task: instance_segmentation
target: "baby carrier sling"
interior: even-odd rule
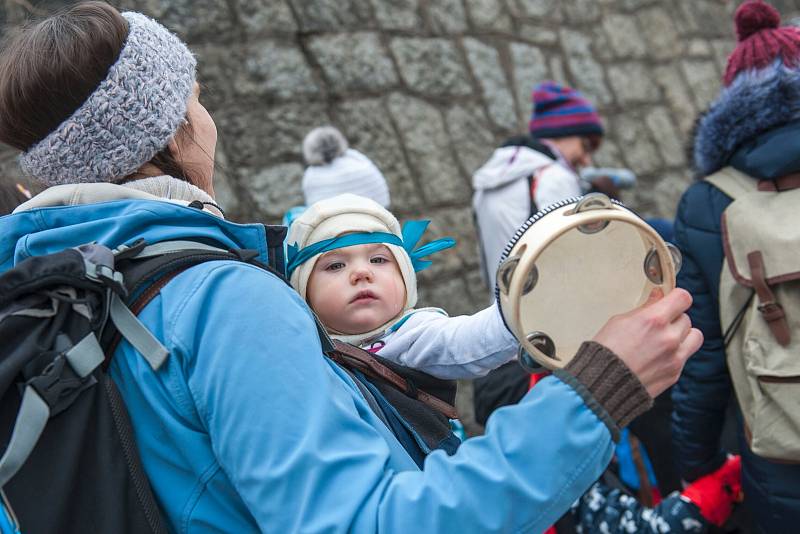
[[[118,389],[106,371],[121,338],[128,340],[155,370],[170,356],[161,344],[135,317],[176,275],[201,262],[226,260],[252,263],[282,277],[284,228],[267,226],[269,266],[256,261],[257,251],[228,249],[197,241],[169,241],[149,245],[141,240],[113,251],[95,243],[25,260],[0,276],[0,392],[2,396],[0,438],[3,455],[0,459],[0,532],[36,533],[105,532],[126,533],[161,533],[167,530],[140,461],[128,414]],[[455,382],[442,381],[396,365],[349,346],[339,353],[318,323],[324,350],[352,376],[372,407],[418,463],[433,447],[454,451],[459,440],[449,432],[448,417],[454,417]],[[423,390],[430,387],[441,399]]]
[[[720,276],[719,309],[728,366],[738,402],[743,414],[746,438],[753,453],[768,459],[794,463],[800,462],[800,255],[797,250],[800,245],[800,175],[791,175],[772,181],[758,181],[732,168],[726,168],[705,179],[734,200],[722,213],[721,226],[725,258]]]

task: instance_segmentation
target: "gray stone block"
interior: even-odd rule
[[[550,67],[550,79],[563,82],[565,83],[569,81],[564,64],[560,57],[553,55],[550,59],[549,63]]]
[[[724,74],[727,64],[727,59],[734,49],[734,42],[730,39],[726,39],[724,40],[714,40],[711,44],[714,56],[716,60],[717,66],[720,73]]]
[[[437,1],[427,3],[427,10],[432,32],[445,34],[452,33],[461,33],[467,31],[468,27],[468,23],[465,11],[461,0],[435,0]]]
[[[265,106],[260,102],[242,98],[237,104],[225,108],[215,116],[222,137],[237,141],[226,144],[227,155],[232,165],[260,169],[276,162],[291,159],[302,161],[301,144],[305,134],[314,127],[330,123],[330,118],[324,105],[317,102],[295,102],[279,105]]]
[[[496,125],[507,130],[512,130],[516,128],[517,120],[513,98],[509,88],[507,79],[502,67],[498,51],[494,48],[472,38],[466,38],[463,42],[472,71],[481,88],[490,118]]]
[[[339,92],[354,91],[377,91],[394,86],[398,80],[391,61],[385,53],[377,34],[357,32],[358,33],[329,35],[312,38],[309,43],[309,48],[335,91]]]
[[[391,197],[391,210],[396,213],[403,213],[416,209],[422,204],[415,179],[405,160],[404,152],[392,123],[389,112],[382,99],[368,99],[341,103],[335,111],[337,125],[345,135],[351,146],[368,156],[382,172],[389,186]]]
[[[639,58],[643,57],[647,51],[647,46],[637,25],[635,16],[627,15],[614,14],[604,17],[602,22],[610,47],[616,57],[621,58],[629,58],[627,57]]]
[[[516,34],[520,38],[538,45],[554,46],[558,44],[558,33],[551,27],[536,23],[526,22],[520,22],[520,30]]]
[[[243,63],[241,55],[236,50],[232,53],[214,44],[205,44],[201,45],[192,45],[191,49],[197,60],[197,80],[201,87],[200,101],[214,116],[214,112],[232,100],[233,90],[233,85],[232,81]]]
[[[389,30],[416,30],[423,24],[419,12],[418,0],[394,0],[390,2],[383,0],[372,0],[372,4],[375,12],[375,16],[381,28]]]
[[[689,132],[694,122],[697,112],[694,102],[695,102],[681,73],[680,69],[673,65],[668,65],[655,68],[655,77],[677,119],[680,130],[684,135]]]
[[[653,217],[661,217],[673,220],[681,196],[691,183],[692,179],[689,172],[662,172],[644,177],[639,186],[628,192],[629,204],[637,206],[638,212],[644,216]]]
[[[408,87],[414,91],[421,93],[435,96],[452,95],[468,95],[472,93],[472,88],[465,69],[462,63],[462,58],[451,41],[439,38],[432,39],[426,38],[395,38],[390,42],[390,47],[397,61],[401,77]]]
[[[419,274],[421,284],[452,276],[460,276],[464,270],[477,266],[477,257],[471,244],[475,242],[475,233],[472,221],[472,211],[468,208],[448,208],[450,209],[424,210],[409,214],[403,219],[431,220],[430,224],[422,242],[426,242],[445,237],[451,237],[458,243],[455,247],[439,252],[430,257],[432,265]]]
[[[421,195],[425,200],[428,207],[439,205],[456,205],[469,201],[471,192],[467,179],[460,174],[452,153],[449,140],[440,113],[435,107],[420,100],[394,93],[388,98],[389,109],[402,138],[408,159],[421,187]]]
[[[607,131],[599,150],[594,154],[592,158],[595,165],[601,167],[618,167],[625,166],[625,162],[622,157],[620,148],[614,140],[618,137],[614,131]],[[606,122],[606,129],[610,126]]]
[[[519,43],[513,43],[510,48],[516,88],[515,89],[519,112],[525,123],[530,115],[532,108],[531,98],[533,87],[547,79],[549,75],[546,56],[539,48]],[[564,81],[563,77],[557,80]]]
[[[564,15],[564,21],[567,23],[573,23],[580,24],[597,22],[601,15],[601,9],[597,0],[563,0],[560,2],[562,11]]]
[[[273,35],[277,33],[291,33],[296,31],[298,27],[289,7],[284,0],[236,0],[236,4],[240,21],[245,32],[248,36],[255,37],[265,35]]]
[[[234,88],[237,95],[248,96],[273,96],[283,99],[289,99],[306,96],[315,96],[322,92],[313,76],[312,72],[301,51],[292,42],[286,43],[273,40],[265,40],[249,44],[245,47],[243,61],[238,65],[234,73]]]
[[[728,37],[731,33],[731,23],[736,4],[727,2],[719,2],[715,0],[684,0],[675,3],[680,18],[678,24],[684,31],[702,33],[711,36]]]
[[[669,113],[666,108],[658,107],[648,111],[645,119],[660,152],[667,166],[672,167],[680,167],[686,164],[685,150],[684,145]]]
[[[695,57],[708,57],[712,52],[709,42],[707,40],[700,38],[697,38],[689,40],[687,49],[686,51],[687,55]]]
[[[154,18],[167,27],[175,32],[183,39],[190,43],[200,41],[210,41],[217,42],[230,40],[235,34],[234,16],[227,2],[220,2],[213,0],[197,0],[193,1],[179,0],[143,0],[137,2],[133,0],[121,0],[119,7],[123,10],[132,10],[141,12]]]
[[[369,25],[372,21],[371,5],[369,0],[290,0],[299,19],[301,29],[305,31],[332,31],[357,30]]]
[[[236,188],[236,181],[221,143],[218,143],[216,148],[215,157],[215,165],[213,181],[213,185],[216,202],[221,206],[225,213],[226,218],[240,220],[246,218],[246,214],[242,212],[242,200],[238,194]]]
[[[721,85],[721,77],[713,61],[707,60],[682,60],[681,67],[694,96],[695,103],[699,109],[705,109],[712,100],[716,97]]]
[[[655,171],[663,165],[658,150],[650,138],[649,132],[641,117],[635,113],[628,113],[624,114],[618,114],[611,118],[611,126],[613,134],[620,147],[624,147],[621,154],[628,167],[637,174],[647,174]]]
[[[643,64],[639,62],[627,62],[610,66],[607,71],[609,80],[618,104],[623,105],[658,101],[661,95],[658,87],[654,81],[651,71]]]
[[[505,12],[501,3],[499,2],[480,0],[466,0],[466,5],[469,13],[469,17],[474,27],[480,30],[492,30],[502,32],[510,32],[512,28],[511,19],[509,15]]]
[[[452,316],[472,313],[478,309],[480,305],[474,302],[463,277],[449,276],[441,279],[426,280],[419,289],[419,303],[417,307],[442,307]],[[425,275],[425,270],[420,274]]]
[[[549,20],[558,21],[562,20],[559,8],[560,0],[508,0],[508,5],[513,17],[542,18],[546,18]]]
[[[640,26],[650,30],[642,32],[649,45],[648,51],[655,59],[664,59],[678,56],[683,52],[684,44],[680,36],[672,16],[662,7],[652,7],[636,13]]]
[[[290,207],[301,205],[304,203],[301,184],[304,167],[298,163],[281,163],[265,168],[244,168],[239,172],[241,181],[257,206],[266,216],[279,220]]]
[[[576,86],[583,91],[592,99],[604,105],[612,102],[612,97],[604,78],[604,72],[602,66],[593,57],[590,38],[580,31],[570,30],[560,30],[560,37],[562,45],[567,54],[567,62]]]
[[[489,158],[498,143],[493,134],[481,108],[474,106],[455,105],[446,112],[446,120],[447,128],[453,143],[456,156],[466,174],[470,176]]]

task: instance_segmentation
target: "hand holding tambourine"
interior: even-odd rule
[[[577,198],[571,198],[550,206],[531,217],[518,231],[503,253],[497,273],[496,295],[503,319],[520,343],[520,363],[530,371],[562,368],[570,361],[583,341],[591,339],[610,318],[637,308],[647,301],[653,289],[660,288],[665,295],[675,287],[676,274],[680,267],[681,255],[675,247],[664,242],[654,229],[631,210],[601,194],[596,193]]]

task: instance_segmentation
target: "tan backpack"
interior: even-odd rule
[[[754,453],[765,458],[785,462],[800,462],[800,175],[791,175],[775,181],[758,181],[729,167],[705,179],[734,200],[722,214],[721,225],[725,258],[720,277],[720,317],[729,370],[745,424],[745,434]]]

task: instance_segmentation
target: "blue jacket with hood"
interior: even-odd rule
[[[715,123],[706,122],[699,132],[699,141],[695,142],[696,160],[703,176],[684,193],[679,205],[675,223],[675,242],[683,254],[683,265],[678,276],[678,285],[689,291],[694,299],[689,315],[694,326],[702,331],[705,339],[701,348],[687,363],[680,379],[673,389],[673,438],[683,477],[691,481],[718,468],[726,457],[719,443],[727,406],[734,398],[723,345],[723,332],[728,325],[721,325],[719,314],[719,285],[724,256],[721,233],[721,215],[732,199],[702,178],[727,164],[757,180],[770,180],[800,171],[800,122],[793,122],[749,138],[739,144],[730,141],[731,129],[715,130]],[[800,466],[773,463],[752,454],[744,439],[740,414],[737,423],[739,447],[743,458],[743,487],[747,504],[757,523],[765,532],[793,532],[800,522]],[[710,142],[721,140],[730,142],[732,149],[728,151]],[[742,113],[750,113],[752,108],[740,102]],[[757,121],[748,116],[748,126]]]
[[[421,471],[371,409],[347,374],[323,357],[311,313],[299,296],[278,278],[249,264],[221,261],[197,265],[174,278],[140,314],[140,319],[170,351],[169,361],[155,372],[124,340],[117,349],[110,369],[127,405],[144,466],[156,496],[173,532],[415,532],[540,532],[556,521],[602,473],[614,452],[611,433],[571,386],[550,376],[517,405],[499,409],[488,423],[486,435],[466,441],[452,457],[437,449],[427,457]],[[0,273],[23,259],[94,241],[112,247],[143,237],[150,243],[181,238],[209,238],[232,248],[258,249],[265,261],[266,245],[263,225],[236,225],[195,209],[162,200],[131,200],[124,187],[116,185],[118,200],[85,203],[80,194],[94,184],[49,189],[48,203],[35,200],[23,211],[0,219]]]

